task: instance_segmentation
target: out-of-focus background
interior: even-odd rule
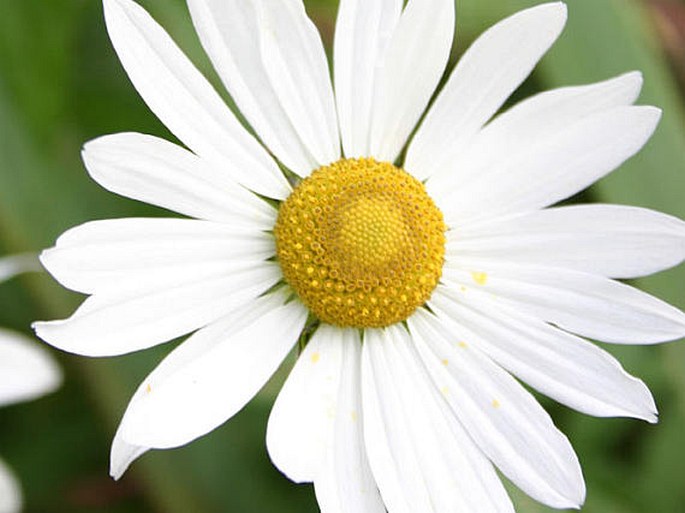
[[[118,421],[134,388],[175,343],[120,358],[95,360],[53,352],[65,369],[66,381],[61,391],[41,400],[0,409],[0,452],[22,480],[28,513],[123,512],[200,513],[229,512],[318,512],[312,487],[292,485],[270,465],[263,440],[269,409],[287,369],[283,369],[251,404],[233,420],[188,447],[145,455],[118,484],[108,477],[109,446]],[[99,135],[132,130],[173,138],[147,109],[126,77],[110,45],[104,26],[101,3],[96,0],[0,0],[0,255],[47,248],[67,228],[91,219],[133,216],[165,216],[166,212],[107,193],[89,179],[78,157],[82,143]],[[681,0],[568,0],[570,18],[565,33],[515,97],[523,97],[542,89],[601,80],[635,68],[644,72],[645,85],[640,102],[664,108],[664,118],[655,136],[642,153],[584,195],[582,199],[647,206],[685,218],[685,2]],[[559,427],[568,434],[580,457],[588,486],[587,513],[685,513],[685,346],[682,342],[653,347],[608,347],[631,372],[643,378],[654,392],[662,416],[658,426],[625,419],[594,419],[543,400]],[[27,332],[31,320],[67,317],[82,298],[63,290],[48,276],[34,273],[0,285],[0,325]],[[470,42],[491,23],[535,2],[528,0],[457,0],[458,25],[452,65]],[[141,0],[221,91],[221,87],[194,34],[184,0]],[[685,266],[642,281],[640,286],[685,309]],[[305,0],[306,8],[319,27],[328,50],[331,46],[338,0]],[[552,511],[511,490],[520,513]]]

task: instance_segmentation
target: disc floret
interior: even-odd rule
[[[427,301],[440,279],[444,256],[445,226],[442,214],[425,191],[423,184],[404,171],[390,164],[369,159],[344,159],[315,171],[299,185],[281,206],[275,230],[277,254],[285,279],[302,301],[321,321],[341,327],[384,327],[404,320]]]

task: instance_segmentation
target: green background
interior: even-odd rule
[[[0,409],[0,453],[22,479],[28,513],[122,512],[206,513],[221,512],[318,512],[311,487],[291,484],[270,465],[263,442],[269,409],[291,360],[248,407],[220,429],[182,449],[150,453],[137,462],[118,484],[108,478],[109,445],[120,416],[137,385],[174,344],[118,358],[94,360],[53,352],[65,369],[65,384],[58,392],[39,401]],[[0,0],[0,254],[39,250],[52,244],[61,231],[90,219],[167,214],[162,211],[107,193],[88,178],[78,156],[83,143],[96,136],[122,131],[139,131],[173,138],[144,105],[122,71],[107,37],[98,0]],[[664,108],[664,120],[645,150],[586,194],[585,199],[647,206],[685,218],[685,121],[681,75],[685,62],[668,61],[667,47],[676,57],[682,41],[657,23],[655,6],[670,3],[638,0],[569,0],[570,21],[563,35],[516,97],[552,87],[596,81],[633,69],[643,70],[646,84],[640,102]],[[573,443],[583,464],[588,490],[587,513],[685,513],[685,344],[675,343],[655,347],[608,347],[629,371],[643,378],[653,390],[660,410],[660,424],[653,426],[635,420],[590,418],[541,399]],[[47,275],[25,275],[0,286],[0,325],[27,332],[31,320],[67,317],[81,298],[62,289]],[[457,0],[458,27],[452,65],[466,46],[491,23],[535,2],[520,0]],[[201,49],[182,0],[148,0],[143,3],[214,83],[220,85]],[[685,266],[640,281],[640,286],[685,309]],[[330,50],[338,0],[309,0],[304,2]],[[551,512],[511,489],[519,512]],[[683,12],[683,1],[671,0],[672,12]]]

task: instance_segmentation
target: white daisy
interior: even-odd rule
[[[0,407],[37,398],[56,389],[61,381],[61,374],[58,367],[43,348],[23,335],[0,328]],[[14,513],[20,511],[22,500],[18,482],[8,467],[0,459],[0,513]]]
[[[638,151],[652,135],[661,113],[655,107],[633,106],[641,87],[641,74],[632,72],[605,82],[538,94],[492,119],[561,32],[567,16],[564,3],[545,4],[519,13],[490,28],[466,52],[421,122],[423,114],[446,67],[454,29],[454,0],[377,0],[341,0],[334,46],[334,90],[320,37],[299,0],[188,0],[192,17],[203,44],[231,96],[259,138],[250,135],[160,26],[132,0],[103,0],[109,34],[128,75],[150,108],[189,149],[140,133],[112,135],[87,143],[83,156],[91,177],[113,192],[167,208],[196,219],[126,219],[91,222],[66,232],[42,258],[46,267],[64,286],[91,295],[70,319],[35,324],[38,335],[63,350],[90,356],[109,356],[143,349],[195,331],[144,380],[128,406],[113,444],[111,473],[118,478],[133,460],[149,449],[178,447],[213,430],[239,411],[262,387],[299,340],[308,340],[271,413],[266,440],[275,465],[295,482],[313,482],[321,509],[327,512],[504,512],[513,510],[495,467],[534,499],[554,507],[579,507],[586,495],[580,467],[571,445],[536,401],[513,376],[566,405],[596,416],[629,416],[656,422],[656,408],[646,385],[627,374],[613,357],[581,337],[623,344],[651,344],[685,336],[684,313],[619,281],[672,267],[685,259],[685,224],[672,217],[639,208],[604,205],[545,208],[591,185]]]

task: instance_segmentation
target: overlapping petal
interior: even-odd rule
[[[158,277],[92,296],[85,301],[69,319],[34,323],[34,328],[38,336],[52,345],[66,351],[89,356],[108,356],[122,354],[147,348],[186,334],[213,322],[227,313],[257,297],[279,281],[281,274],[276,265],[267,262],[247,263],[227,261],[212,266],[212,272],[208,273],[202,269],[193,269],[184,277],[172,272],[166,277],[162,287]],[[200,280],[192,273],[205,273]]]
[[[499,132],[496,124],[506,122],[506,114],[496,120],[472,144],[488,150],[474,153],[475,158],[463,169],[468,181],[455,174],[450,184],[428,181],[427,189],[442,211],[448,223],[454,225],[510,214],[528,212],[549,206],[584,189],[613,170],[640,150],[654,132],[662,112],[654,107],[636,106],[623,106],[599,112],[581,119],[561,129],[544,132],[538,129],[519,126]],[[494,151],[501,144],[507,145],[506,137],[517,137],[516,132],[523,134],[515,150],[501,153]],[[531,123],[547,123],[538,119],[531,119]]]
[[[251,302],[196,333],[170,353],[163,361],[143,382],[134,395],[123,417],[119,431],[121,439],[129,445],[121,447],[128,450],[120,460],[125,461],[145,448],[168,448],[183,445],[214,429],[238,412],[261,388],[276,370],[295,343],[303,328],[307,317],[307,310],[297,302],[285,302],[288,298],[280,293],[273,293]]]
[[[513,507],[495,471],[453,415],[423,367],[409,334],[403,326],[394,325],[383,330],[365,330],[362,360],[362,394],[364,410],[364,431],[370,464],[389,513],[397,513],[462,511],[475,513],[500,512],[513,512]]]
[[[311,170],[339,159],[340,147],[334,102],[325,53],[316,29],[306,15],[301,0],[274,1],[270,0],[254,0],[208,1],[188,0],[194,23],[205,48],[225,84],[243,113],[267,146],[288,167],[302,176],[307,176]]]
[[[322,465],[331,436],[332,428],[338,407],[338,397],[343,369],[343,361],[346,345],[360,345],[359,335],[353,330],[342,330],[323,324],[315,333],[298,359],[276,400],[269,419],[266,442],[270,457],[277,468],[292,480],[299,483],[314,481]]]
[[[316,332],[300,356],[278,397],[270,416],[267,433],[267,445],[272,462],[287,476],[295,482],[314,482],[317,496],[321,509],[327,513],[358,511],[366,513],[381,513],[385,511],[368,464],[362,431],[363,419],[360,370],[361,341],[358,331],[323,325]]]
[[[235,182],[222,166],[205,160],[174,144],[156,137],[133,133],[123,133],[99,138],[85,144],[82,158],[92,178],[108,190],[127,197],[172,210],[181,214],[200,219],[228,223],[232,226],[241,225],[260,230],[272,229],[277,212],[265,202]]]
[[[447,64],[454,31],[455,12],[453,0],[409,0],[377,64],[371,113],[369,155],[380,161],[394,162],[423,113],[438,84]]]
[[[460,169],[451,163],[457,159],[480,129],[500,108],[512,92],[522,83],[559,35],[566,21],[566,7],[561,1],[535,7],[518,13],[500,22],[481,35],[462,57],[422,123],[408,149],[405,168],[423,181],[445,167],[452,172]]]
[[[67,231],[59,237],[54,248],[46,249],[41,256],[42,263],[65,287],[84,293],[115,293],[119,290],[135,287],[145,290],[234,273],[260,264],[275,254],[273,236],[256,229],[204,221],[164,218],[128,218],[89,222]]]
[[[521,311],[526,312],[574,333],[605,342],[632,344],[650,344],[679,339],[685,335],[685,313],[658,299],[631,286],[593,274],[558,268],[513,264],[498,262],[486,263],[453,256],[446,261],[442,279],[458,287],[476,284],[482,290],[498,298],[501,302],[511,304]]]
[[[370,156],[372,113],[376,86],[385,53],[401,15],[403,4],[402,0],[341,0],[336,25],[334,48],[334,69],[335,89],[341,137],[345,156],[349,158]]]
[[[332,163],[340,158],[340,144],[335,104],[326,55],[318,31],[306,14],[302,0],[261,0],[258,12],[261,28],[259,32],[261,55],[268,77],[281,104],[298,134],[319,166]]]
[[[221,166],[224,172],[236,181],[265,196],[281,199],[287,198],[290,189],[287,182],[274,161],[255,139],[245,130],[217,93],[175,44],[164,30],[150,16],[144,9],[131,0],[104,0],[105,16],[108,31],[114,47],[125,69],[137,90],[151,109],[169,129],[195,153]]]
[[[581,121],[591,115],[619,107],[633,104],[639,95],[643,82],[641,72],[630,72],[608,80],[587,85],[560,88],[539,93],[520,102],[499,116],[470,138],[461,150],[456,153],[449,151],[449,161],[440,164],[430,179],[434,188],[448,187],[456,181],[467,183],[478,175],[480,168],[495,164],[502,156],[515,153],[521,144],[528,144],[551,133],[562,131],[568,126]],[[497,151],[491,151],[495,142]]]
[[[385,513],[386,509],[369,466],[363,431],[363,417],[361,383],[361,346],[357,333],[353,340],[343,346],[342,370],[336,408],[329,442],[323,463],[314,481],[316,496],[322,511],[328,513],[345,513],[352,512],[375,513]]]
[[[626,373],[616,359],[595,345],[583,339],[560,330],[534,317],[523,314],[476,290],[468,289],[464,292],[440,286],[434,293],[429,304],[456,339],[480,348],[496,362],[526,383],[548,396],[581,412],[601,417],[628,416],[656,422],[656,407],[650,392],[643,382]]]
[[[485,455],[515,484],[530,496],[542,503],[558,508],[578,507],[584,500],[585,489],[579,462],[568,440],[554,425],[549,416],[534,398],[514,379],[474,347],[458,340],[438,318],[424,310],[419,310],[408,321],[414,343],[436,386],[442,393],[453,412]]]
[[[459,226],[447,233],[447,253],[487,263],[504,261],[515,264],[538,265],[544,267],[560,267],[615,278],[633,278],[648,275],[677,265],[685,259],[685,222],[671,216],[647,209],[614,205],[581,205],[546,209],[523,215],[509,216],[489,222]]]

